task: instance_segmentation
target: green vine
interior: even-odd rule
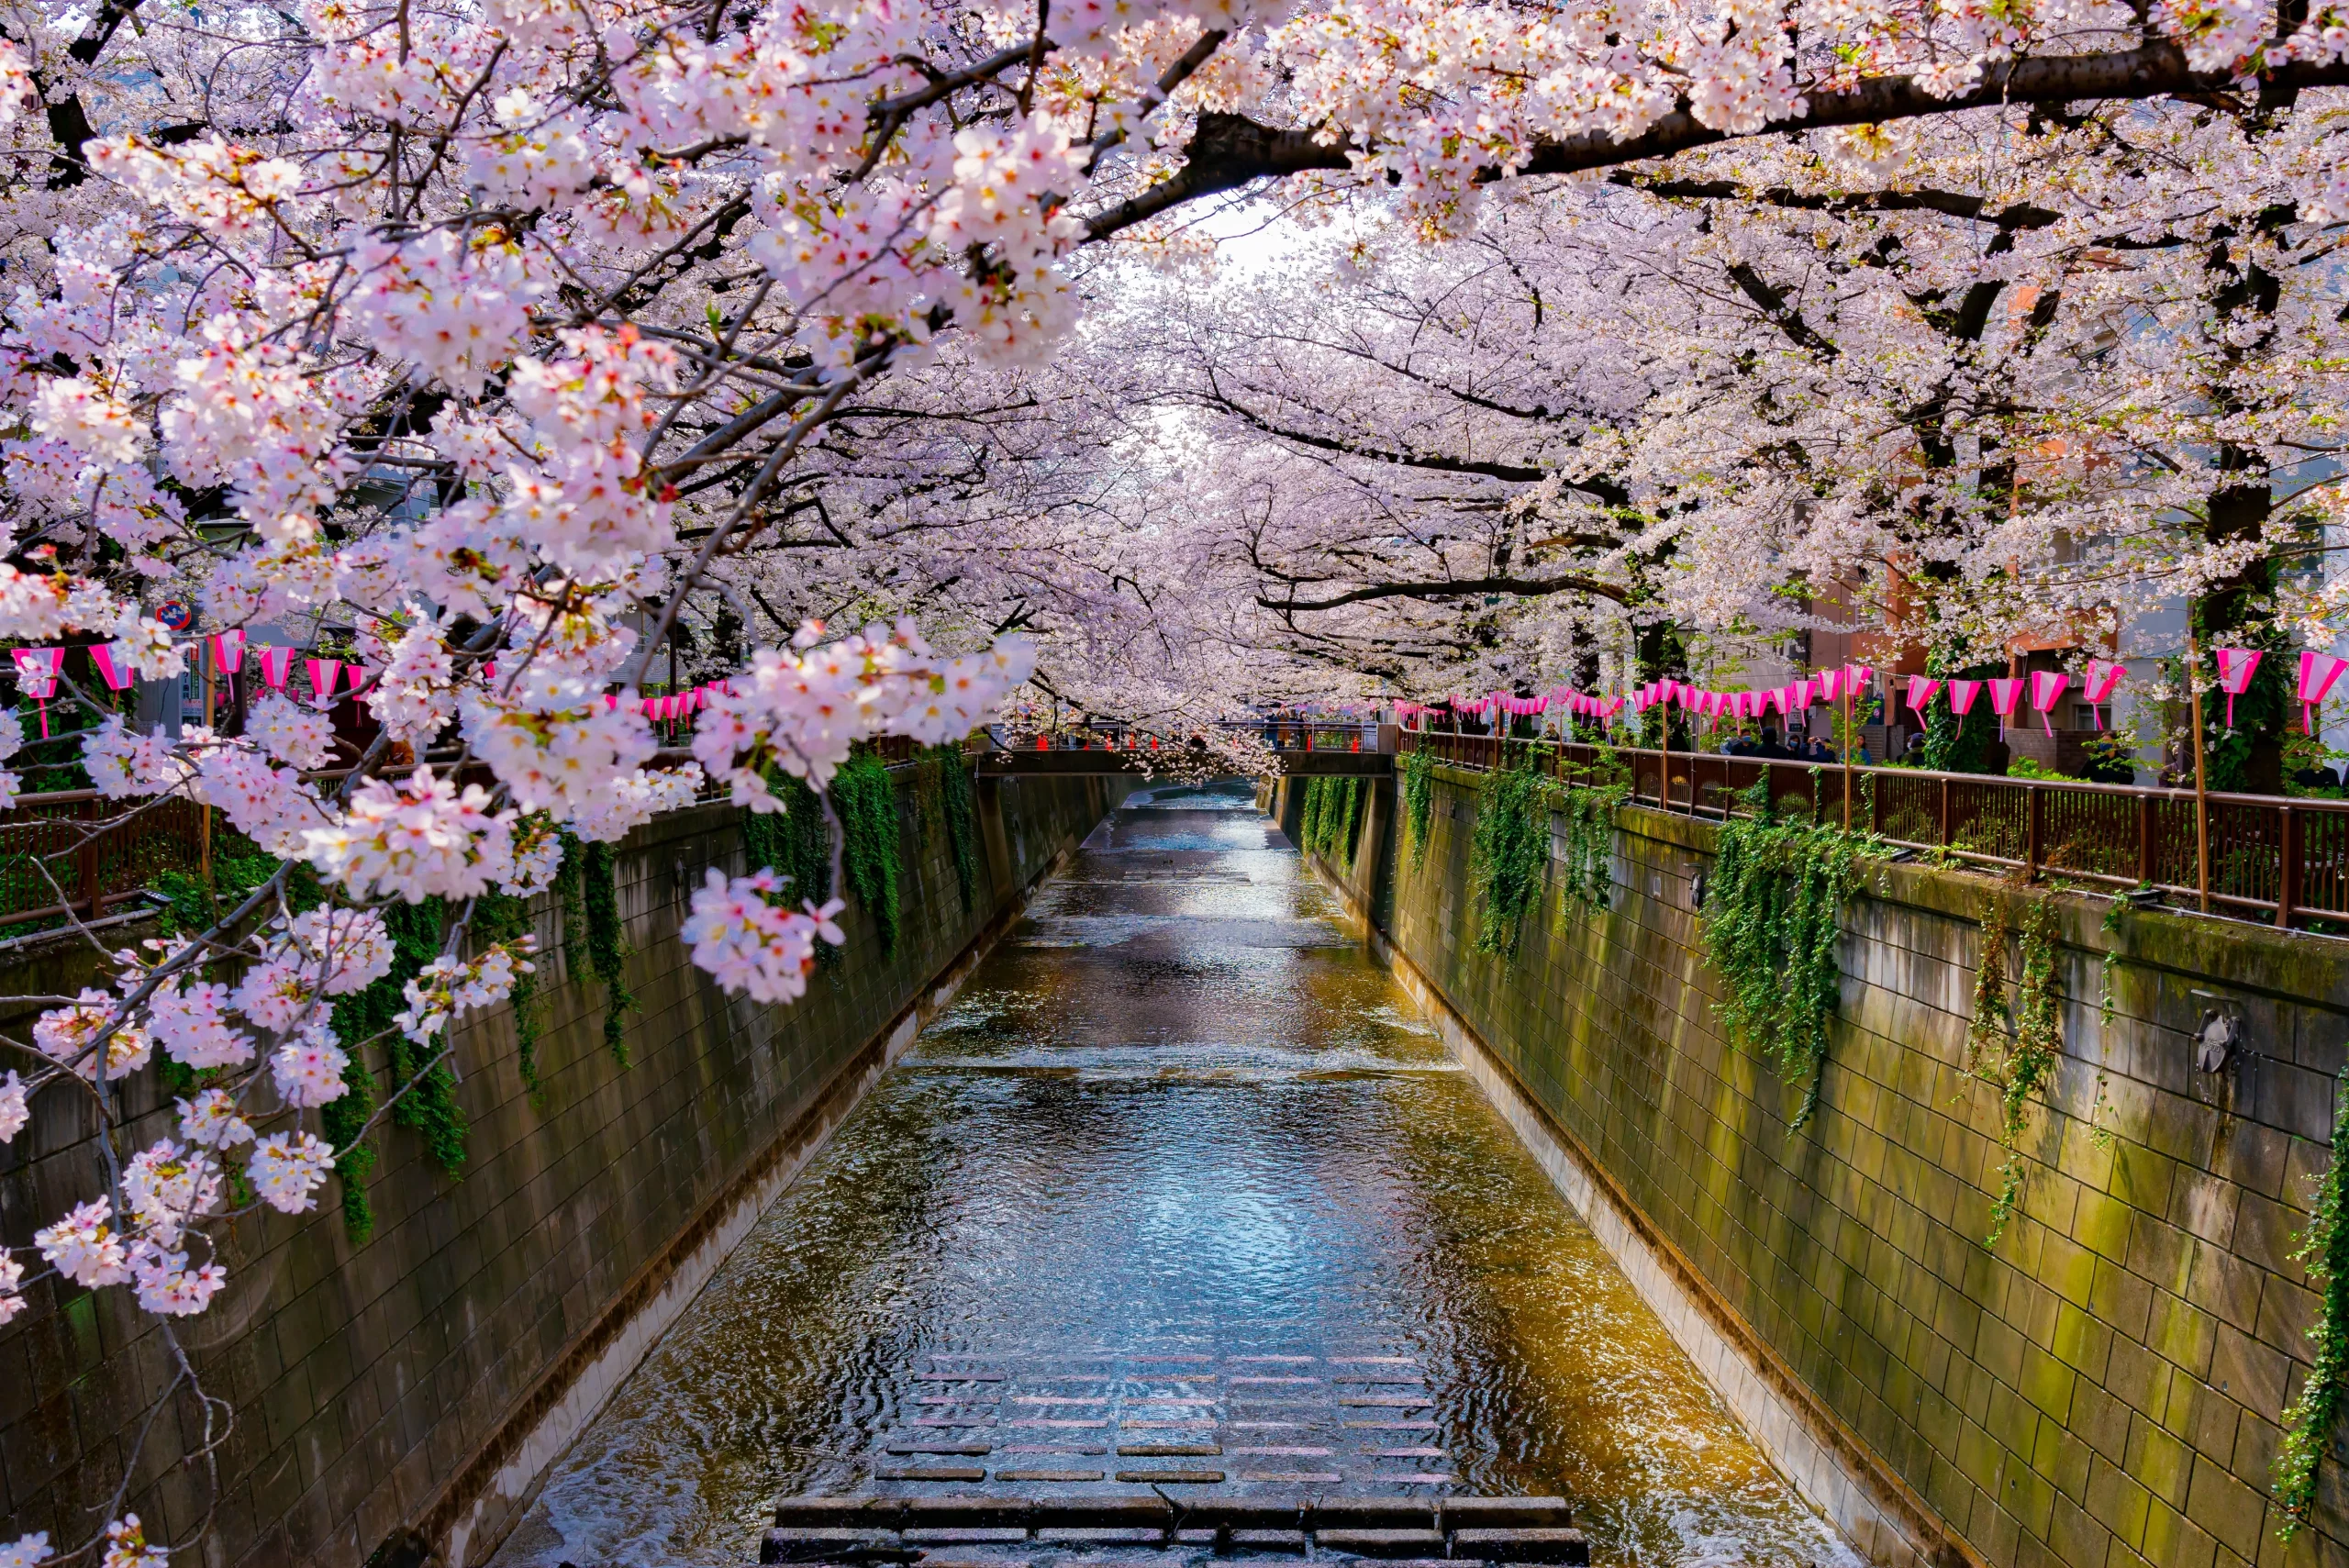
[[[392,1105],[392,1120],[420,1134],[432,1159],[446,1174],[456,1175],[466,1161],[467,1120],[455,1097],[455,1073],[445,1051],[411,1041],[394,1026],[394,1018],[405,1006],[404,986],[440,952],[447,910],[437,896],[415,905],[393,902],[381,911],[393,944],[395,960],[388,973],[336,1004],[332,1020],[339,1038],[352,1044],[380,1036],[384,1040],[392,1092],[398,1096]],[[357,1167],[360,1175],[373,1163],[373,1152],[347,1149],[345,1160],[364,1153]],[[357,1180],[346,1173],[344,1184],[346,1221],[351,1217],[350,1194]],[[351,1113],[363,1124],[365,1110],[353,1106]],[[347,1106],[354,1096],[346,1096],[332,1106]]]
[[[1539,895],[1548,851],[1549,785],[1531,767],[1521,762],[1492,773],[1485,781],[1472,835],[1468,866],[1471,895],[1478,917],[1476,951],[1513,958],[1520,939],[1524,917]]]
[[[2349,1167],[2341,1160],[2340,1082],[2336,1083],[2332,1158],[2313,1188],[2310,1222],[2292,1256],[2304,1265],[2310,1285],[2319,1293],[2318,1316],[2307,1334],[2314,1347],[2313,1361],[2300,1391],[2285,1416],[2285,1430],[2273,1468],[2273,1496],[2283,1515],[2277,1538],[2288,1542],[2309,1520],[2315,1502],[2319,1468],[2339,1421],[2343,1397],[2344,1374],[2349,1374]]]
[[[1431,835],[1435,762],[1431,751],[1417,750],[1405,754],[1399,766],[1400,790],[1414,870],[1424,863]]]
[[[748,869],[772,868],[786,879],[792,904],[806,900],[820,906],[833,896],[830,835],[819,798],[805,782],[771,769],[767,780],[771,791],[785,803],[782,813],[742,812],[742,828]],[[828,969],[838,962],[841,949],[829,943],[817,943],[818,962]]]
[[[335,1001],[330,1026],[351,1056],[343,1075],[347,1093],[319,1109],[322,1134],[340,1152],[335,1165],[345,1231],[355,1246],[372,1239],[374,1219],[364,1184],[380,1156],[360,1135],[381,1099],[375,1073],[368,1065],[366,1047],[382,1037],[392,1093],[397,1093],[417,1076],[428,1056],[392,1027],[405,1005],[404,985],[440,952],[447,912],[440,900],[413,906],[395,902],[381,910],[395,950],[391,971],[362,990]],[[280,862],[226,824],[215,824],[211,878],[176,871],[159,875],[156,885],[168,901],[159,921],[166,937],[208,929],[225,910],[276,873]],[[453,1176],[466,1161],[467,1121],[455,1097],[455,1075],[444,1060],[437,1063],[393,1106],[392,1121],[420,1133],[435,1163]],[[299,915],[321,904],[324,893],[306,868],[297,866],[284,886],[288,909]],[[166,1090],[182,1095],[202,1086],[205,1077],[166,1059],[161,1063]]]
[[[932,754],[939,765],[942,813],[945,818],[962,905],[967,914],[974,906],[979,877],[978,836],[975,792],[972,774],[959,745],[949,742],[933,748]]]
[[[543,1034],[549,1001],[540,987],[539,959],[530,972],[517,972],[509,1000],[517,1042],[518,1072],[534,1106],[542,1102],[542,1082],[536,1057],[536,1048]],[[535,932],[529,899],[500,893],[482,895],[476,899],[470,932],[477,947],[516,941]]]
[[[1703,930],[1708,960],[1727,984],[1720,1013],[1731,1042],[1759,1051],[1787,1082],[1804,1084],[1804,1095],[1789,1131],[1801,1131],[1816,1110],[1829,1043],[1829,1020],[1840,1004],[1841,974],[1837,961],[1841,909],[1861,882],[1860,862],[1870,840],[1772,810],[1764,784],[1741,796],[1751,815],[1724,820],[1704,899]]]
[[[340,1209],[347,1235],[354,1246],[362,1246],[373,1237],[373,1217],[364,1184],[377,1162],[376,1151],[359,1138],[377,1102],[373,1077],[359,1050],[351,1050],[342,1075],[346,1094],[320,1108],[321,1124],[327,1141],[340,1151],[336,1163]]]
[[[1301,816],[1302,849],[1327,861],[1341,863],[1351,869],[1361,806],[1365,796],[1358,779],[1317,776],[1308,780]]]
[[[1985,1248],[1995,1248],[2010,1222],[2023,1185],[2023,1160],[2019,1145],[2030,1098],[2050,1081],[2061,1056],[2061,998],[2057,984],[2057,914],[2054,900],[2043,896],[2026,901],[2018,925],[2006,895],[1994,895],[1984,919],[1972,1014],[1966,1039],[1965,1072],[1999,1092],[2000,1141],[2005,1151]],[[2005,949],[2010,933],[2018,938],[2019,965],[2009,997]]]
[[[1631,793],[1629,771],[1612,759],[1584,772],[1582,786],[1565,790],[1556,804],[1564,831],[1559,877],[1561,898],[1556,914],[1562,927],[1571,907],[1586,912],[1611,908],[1615,813]]]
[[[2121,942],[2127,916],[2132,906],[2126,896],[2111,898],[2099,927],[2106,940],[2105,950],[2100,960],[2099,1011],[2101,1027],[2109,1029],[2114,1021],[2116,1004],[2112,983],[2120,954]]]
[[[614,857],[609,845],[592,841],[584,846],[582,869],[584,916],[587,964],[607,991],[603,1033],[607,1049],[623,1070],[631,1064],[626,1040],[626,1018],[637,1006],[626,980],[627,946],[624,925],[618,904]]]
[[[829,794],[844,829],[844,870],[848,885],[879,929],[885,955],[895,952],[900,920],[901,846],[896,791],[885,765],[870,751],[858,751],[834,776]]]

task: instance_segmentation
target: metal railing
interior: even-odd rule
[[[1097,720],[1063,726],[1049,731],[1025,730],[1005,726],[989,726],[989,734],[1004,751],[1144,751],[1180,748],[1198,730],[1214,729],[1254,735],[1277,751],[1339,751],[1376,752],[1382,750],[1381,734],[1387,736],[1386,750],[1392,751],[1392,726],[1384,730],[1374,721],[1270,719],[1224,720],[1175,731],[1155,730],[1144,726]]]
[[[199,872],[203,858],[206,807],[179,795],[136,803],[106,799],[93,789],[23,795],[0,815],[0,928],[73,914],[95,920],[113,906],[136,900],[165,871]],[[922,751],[908,738],[885,736],[870,743],[874,753],[891,769],[909,765]],[[657,751],[649,765],[656,769],[674,768],[694,759],[689,749],[670,746]],[[492,787],[496,780],[478,762],[462,765],[452,776],[457,783]],[[350,768],[331,768],[304,775],[314,783],[331,787],[349,776]],[[730,798],[729,786],[712,780],[696,794],[696,805]],[[373,769],[376,776],[395,779],[410,773],[413,764],[392,764]],[[427,762],[444,768],[456,760],[453,754],[428,756]]]
[[[24,795],[0,821],[0,927],[76,912],[87,920],[101,917],[109,906],[134,900],[162,871],[196,869],[201,854],[202,809],[179,796],[160,798],[131,815],[90,789]]]
[[[2195,795],[2190,791],[1865,766],[1511,740],[1485,735],[1404,731],[1399,745],[1464,767],[1486,770],[1521,761],[1573,784],[1627,771],[1633,799],[1665,810],[1717,819],[1747,813],[1741,796],[1766,779],[1770,802],[1800,804],[1821,821],[1843,820],[1846,779],[1851,780],[1851,826],[1899,847],[2036,879],[2049,874],[2113,891],[2142,887],[2207,907],[2212,912],[2289,928],[2314,922],[2339,923],[2349,935],[2349,802],[2213,793],[2206,795],[2209,887],[2202,884]]]

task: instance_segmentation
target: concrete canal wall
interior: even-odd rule
[[[2283,1547],[2268,1492],[2284,1413],[2306,1376],[2315,1299],[2291,1253],[2329,1150],[2349,1023],[2349,947],[2329,939],[2165,913],[2132,914],[2108,935],[2102,900],[2059,897],[2063,1053],[2054,1082],[2025,1120],[2021,1209],[1995,1251],[1985,1247],[2002,1161],[1997,1090],[1963,1070],[1986,882],[1953,873],[1892,866],[1845,910],[1841,997],[1815,1119],[1790,1133],[1801,1092],[1726,1041],[1714,1014],[1722,984],[1703,961],[1693,878],[1712,859],[1713,828],[1641,808],[1619,814],[1610,910],[1561,915],[1553,875],[1512,960],[1476,954],[1468,863],[1479,776],[1439,769],[1424,858],[1397,845],[1393,787],[1374,793],[1351,863],[1320,864],[1371,924],[1373,940],[1733,1408],[1788,1473],[1876,1562],[2187,1568],[2349,1561],[2341,1434],[2323,1465],[2313,1527]],[[2213,1007],[2240,1015],[2243,1047],[2227,1073],[2198,1072],[2188,1034]],[[1297,785],[1265,799],[1296,834]],[[2111,1020],[2099,1012],[2109,952]]]
[[[983,851],[976,895],[964,909],[945,825],[899,774],[904,923],[891,956],[863,910],[851,908],[848,948],[796,1006],[774,1008],[723,995],[690,962],[678,928],[707,867],[745,870],[739,815],[728,806],[694,807],[647,826],[618,848],[615,884],[630,948],[629,1066],[605,1049],[603,987],[563,969],[554,898],[540,900],[537,924],[551,1009],[537,1051],[544,1084],[534,1097],[519,1077],[510,1014],[503,1008],[469,1025],[457,1095],[471,1129],[461,1177],[444,1177],[406,1129],[378,1134],[384,1158],[368,1184],[377,1219],[372,1240],[354,1247],[333,1204],[300,1219],[268,1213],[239,1224],[229,1256],[230,1290],[178,1332],[207,1385],[239,1413],[219,1457],[220,1529],[206,1560],[220,1564],[391,1568],[479,1562],[518,1518],[540,1477],[896,1051],[901,1051],[1043,875],[1132,787],[1123,780],[977,780]],[[32,1308],[0,1333],[0,1540],[35,1529],[79,1540],[114,1484],[150,1396],[171,1376],[162,1342],[117,1290],[98,1296],[49,1284],[32,1291]],[[90,1128],[67,1095],[46,1095],[32,1126],[0,1151],[0,1237],[14,1245],[88,1191]],[[133,1501],[155,1540],[194,1534],[199,1490],[164,1467],[196,1446],[201,1434],[176,1411],[162,1422]],[[50,958],[0,983],[0,995],[47,988],[78,961]]]

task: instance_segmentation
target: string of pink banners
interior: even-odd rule
[[[249,643],[242,630],[228,630],[180,646],[191,655],[202,643],[210,645],[216,670],[228,675],[239,673],[249,653],[267,688],[298,701],[296,648]],[[308,704],[322,710],[363,694],[378,674],[361,662],[302,656],[297,672],[307,679]],[[45,704],[56,695],[69,646],[19,648],[12,651],[20,693],[37,703],[41,738],[50,738]],[[80,646],[98,679],[111,691],[126,690],[136,678],[128,647],[119,641]],[[727,683],[718,680],[679,694],[639,699],[640,708],[648,718],[665,721],[685,717],[705,706],[711,694],[731,691]],[[617,706],[621,699],[618,695],[607,695],[607,706]],[[496,665],[484,664],[484,676],[495,679]]]
[[[1434,706],[1398,701],[1395,709],[1398,722],[1448,712],[1477,716],[1533,717],[1555,710],[1611,724],[1628,708],[1633,715],[1668,705],[1712,721],[1757,719],[1873,694],[1876,670],[1856,663],[1765,690],[1725,692],[1667,677],[1648,683],[1624,696],[1603,697],[1564,687],[1530,698],[1497,691],[1479,698],[1451,697]],[[1971,679],[1911,675],[1904,697],[1920,717],[1937,697],[1962,717],[1985,697],[2003,728],[2011,727],[2025,702],[2052,736],[2052,715],[2075,681],[2068,672],[2034,672],[2023,676]],[[2302,650],[2295,695],[2302,708],[2303,731],[2313,728],[2314,713],[2349,667],[2349,659]],[[2215,649],[2220,688],[2227,696],[2226,725],[2233,728],[2235,698],[2246,692],[2264,655],[2262,650]],[[2127,673],[2119,662],[2092,659],[2078,681],[2078,700],[2088,706],[2095,728],[2102,729],[2101,710]]]
[[[215,669],[224,673],[239,673],[249,652],[268,687],[290,697],[296,695],[292,685],[298,649],[248,643],[242,630],[228,630],[182,645],[182,652],[192,653],[204,643],[210,646]],[[306,656],[301,670],[307,677],[310,705],[324,710],[338,701],[362,695],[375,677],[362,662]],[[38,703],[43,739],[49,735],[45,704],[56,695],[69,647],[33,647],[12,651],[21,694]],[[137,677],[128,645],[118,641],[81,646],[95,674],[109,691],[121,691],[131,685]]]

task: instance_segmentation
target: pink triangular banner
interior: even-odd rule
[[[2043,727],[2052,739],[2053,733],[2051,711],[2070,682],[2070,676],[2065,673],[2042,671],[2032,673],[2030,677],[2030,698],[2032,708],[2043,716]]]

